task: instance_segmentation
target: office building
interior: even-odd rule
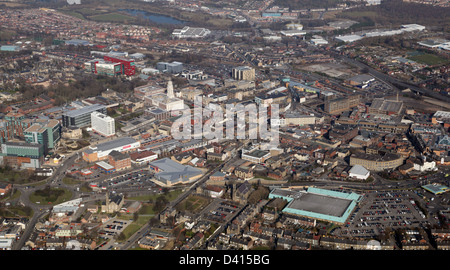
[[[30,169],[40,168],[44,161],[44,145],[36,143],[31,143],[20,141],[8,141],[1,145],[3,159],[3,163],[14,168],[23,169],[27,168]]]
[[[91,126],[93,131],[98,133],[103,136],[108,137],[113,136],[115,133],[115,122],[114,118],[108,116],[99,112],[96,111],[91,113]]]
[[[176,74],[184,72],[183,71],[183,63],[175,61],[171,63],[165,62],[158,62],[156,66],[156,67],[160,72],[164,72],[172,74]]]
[[[106,61],[114,63],[119,63],[121,64],[121,68],[123,72],[122,74],[126,75],[127,76],[131,76],[135,75],[135,61],[132,59],[125,58],[111,55],[106,55],[103,57],[104,61]]]
[[[81,127],[79,128],[90,126],[91,124],[91,114],[96,111],[101,113],[106,114],[106,107],[103,105],[98,104],[94,104],[94,105],[87,106],[79,109],[73,110],[66,112],[62,115],[62,123],[64,127]]]
[[[31,126],[27,128],[24,132],[25,141],[31,143],[38,143],[44,145],[44,151],[45,155],[48,153],[49,149],[55,149],[57,145],[61,138],[61,126],[58,120],[50,119],[49,120],[37,119],[32,122]]]
[[[240,80],[253,81],[255,80],[255,69],[248,66],[238,66],[240,67],[233,68],[232,71],[232,78],[236,80]]]

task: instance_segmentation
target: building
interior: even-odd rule
[[[113,136],[115,133],[115,119],[97,111],[91,113],[91,126],[93,131],[98,133],[103,136],[108,137]]]
[[[176,110],[180,110],[184,109],[184,100],[175,97],[173,89],[173,84],[171,80],[170,79],[167,85],[167,93],[156,94],[144,97],[144,101],[147,107],[148,106],[153,106],[166,111],[168,112]]]
[[[10,141],[4,143],[1,145],[3,160],[4,164],[15,168],[24,169],[24,168],[33,169],[41,167],[44,161],[44,145],[36,143],[31,143],[19,141]]]
[[[347,83],[353,86],[355,86],[359,87],[363,89],[367,87],[370,83],[375,81],[375,78],[370,75],[366,74],[360,74],[347,79]]]
[[[78,127],[82,128],[84,127],[91,126],[91,114],[96,111],[102,113],[102,114],[106,114],[106,107],[103,105],[99,104],[96,104],[88,106],[82,108],[68,111],[62,114],[62,123],[64,127]]]
[[[89,147],[87,150],[83,151],[83,159],[88,162],[94,162],[107,159],[109,154],[113,151],[124,152],[132,152],[137,150],[140,146],[140,142],[133,138],[129,137],[124,137],[114,140],[110,141]]]
[[[120,194],[116,194],[110,195],[108,191],[106,194],[106,199],[104,203],[102,204],[101,211],[104,212],[108,213],[112,213],[120,211],[124,203],[124,196]]]
[[[277,198],[281,198],[288,201],[288,203],[282,212],[328,222],[339,224],[344,224],[361,199],[363,197],[355,193],[347,193],[310,187],[305,191],[298,191],[300,192],[277,189],[273,189],[269,195],[269,199]]]
[[[108,156],[109,162],[115,169],[115,171],[117,171],[129,169],[131,168],[131,158],[127,155],[123,153],[116,150],[113,150]]]
[[[175,61],[171,62],[173,63],[163,62],[158,62],[155,68],[161,72],[164,72],[172,74],[178,74],[183,72],[183,63]]]
[[[391,169],[395,169],[400,166],[403,165],[404,157],[398,154],[393,153],[377,154],[357,153],[350,156],[350,166],[360,165],[370,171],[381,171]]]
[[[197,28],[186,26],[181,29],[174,29],[172,33],[173,36],[179,38],[201,38],[205,37],[211,33],[212,32],[208,29],[204,28]]]
[[[138,151],[130,154],[131,162],[133,164],[139,165],[148,164],[152,161],[157,159],[158,158],[158,154],[148,150],[143,150],[145,151]]]
[[[144,99],[145,96],[148,96],[156,94],[161,94],[165,92],[166,90],[167,89],[163,87],[153,83],[151,83],[146,85],[145,85],[134,88],[134,96],[140,99]]]
[[[265,151],[257,149],[254,149],[254,150],[246,152],[243,152],[241,158],[244,160],[251,161],[249,162],[256,163],[262,163],[266,160],[271,157],[271,155],[270,151]]]
[[[440,184],[434,183],[432,184],[430,184],[422,186],[422,188],[436,195],[439,195],[444,193],[448,191],[449,189],[448,187]]]
[[[255,81],[255,69],[248,66],[240,66],[232,69],[232,78],[235,80]]]
[[[128,59],[126,58],[109,55],[105,55],[104,57],[104,61],[112,62],[113,63],[117,63],[121,64],[122,75],[123,74],[127,76],[131,76],[135,75],[135,63],[134,59]]]
[[[403,101],[386,100],[383,98],[375,98],[369,108],[369,113],[377,114],[396,115],[400,114],[403,108]]]
[[[365,180],[370,176],[370,172],[362,166],[360,165],[356,165],[352,167],[349,172],[349,176],[360,180]]]
[[[44,154],[46,155],[49,149],[54,149],[57,145],[61,138],[61,126],[59,121],[51,119],[47,120],[42,120],[38,119],[28,128],[24,130],[25,141],[31,143],[38,143],[44,145]]]
[[[8,183],[9,184],[4,183],[0,183],[0,196],[2,196],[8,193],[12,188],[12,184]]]
[[[155,171],[155,182],[163,186],[172,186],[176,184],[183,184],[190,183],[200,178],[203,174],[201,170],[188,165],[183,165],[179,163],[168,158],[162,158],[164,159],[157,160],[150,162],[149,166],[150,170]]]
[[[358,95],[353,95],[351,96],[334,99],[329,100],[325,100],[324,111],[330,114],[339,114],[345,111],[347,111],[359,105],[360,100],[360,96]]]

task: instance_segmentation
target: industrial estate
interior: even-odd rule
[[[44,1],[0,1],[0,250],[181,250],[236,250],[450,250],[450,196],[449,192],[450,156],[450,7],[447,1],[289,1],[275,0],[215,1],[180,0],[126,1],[118,0]],[[178,132],[187,132],[188,137],[178,138]]]

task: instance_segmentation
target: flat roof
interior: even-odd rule
[[[101,162],[97,162],[96,165],[106,170],[109,170],[114,169],[114,166],[110,165],[110,164],[103,161],[99,161]]]
[[[115,140],[110,141],[99,144],[94,147],[87,150],[86,151],[86,152],[97,151],[105,151],[113,149],[129,144],[135,143],[137,142],[136,139],[129,137],[122,137],[124,138],[119,138]]]
[[[290,203],[289,208],[294,209],[317,213],[330,216],[341,217],[345,212],[348,208],[352,201],[352,200],[318,194],[310,193],[302,193],[300,197]]]
[[[78,109],[69,111],[63,114],[69,117],[74,117],[79,116],[84,114],[89,113],[96,111],[100,109],[107,108],[103,105],[99,104],[96,104],[88,106]]]
[[[270,152],[256,149],[250,152],[244,153],[244,155],[260,158],[265,156],[269,154],[270,154]]]
[[[179,163],[168,158],[163,158],[163,159],[152,161],[149,165],[157,167],[162,171],[155,174],[156,177],[162,180],[169,182],[175,182],[181,180],[187,180],[192,177],[202,174],[202,171],[198,169],[188,165],[183,165]]]
[[[438,184],[430,184],[422,186],[422,188],[435,194],[440,194],[445,192],[449,190],[450,189],[446,186]]]

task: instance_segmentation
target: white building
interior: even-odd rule
[[[370,175],[370,173],[367,169],[360,165],[356,165],[352,167],[349,172],[349,176],[354,178],[362,180],[366,180]]]
[[[175,29],[172,34],[174,37],[183,38],[201,38],[206,36],[210,34],[212,32],[208,29],[204,28],[197,28],[186,26],[181,29]]]
[[[93,130],[94,131],[106,137],[114,136],[115,132],[115,119],[104,114],[97,112],[93,112],[91,115],[91,126]]]

